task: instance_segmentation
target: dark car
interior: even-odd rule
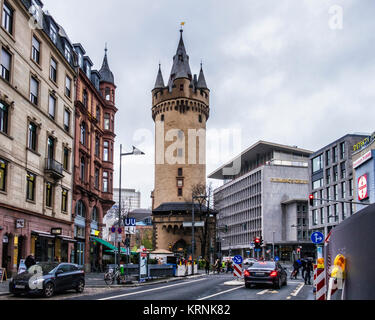
[[[48,298],[52,296],[55,292],[73,289],[80,293],[83,292],[85,284],[85,273],[78,265],[69,263],[57,263],[47,262],[45,263],[38,263],[30,268],[26,271],[15,276],[9,283],[9,292],[16,295],[25,294],[41,294]]]
[[[273,261],[257,261],[250,267],[244,272],[245,286],[246,288],[250,288],[252,284],[272,284],[275,288],[280,289],[282,285],[287,285],[287,273],[285,269],[277,262]]]

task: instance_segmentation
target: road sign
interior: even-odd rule
[[[118,228],[118,230],[117,230],[120,235],[122,232],[122,228]]]
[[[134,218],[126,218],[125,220],[124,218],[124,223],[126,227],[135,227],[136,225],[136,219]]]
[[[311,237],[311,241],[315,244],[319,244],[323,242],[324,240],[324,235],[320,232],[316,232],[312,233]]]
[[[358,179],[358,197],[359,201],[361,201],[367,198],[368,198],[368,187],[367,178],[367,174],[366,174],[362,176]]]
[[[240,265],[241,263],[242,265],[243,260],[242,256],[238,255],[234,257],[233,260],[234,264]]]
[[[113,226],[112,225],[111,232],[114,233],[116,232],[116,228]]]

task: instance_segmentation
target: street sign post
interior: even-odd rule
[[[315,232],[311,234],[311,241],[315,244],[319,244],[323,242],[324,240],[324,235],[320,232]]]
[[[242,256],[238,255],[237,255],[233,258],[233,262],[238,265],[241,264],[242,264],[243,260]]]

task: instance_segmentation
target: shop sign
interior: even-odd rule
[[[365,147],[375,140],[375,131],[372,135],[367,137],[353,146],[353,152],[357,151],[364,148]]]
[[[99,236],[100,231],[93,229],[91,229],[91,235],[95,236]]]
[[[290,179],[273,178],[272,178],[271,177],[271,182],[281,183],[298,184],[307,184],[310,183],[306,180],[292,179]]]
[[[367,174],[366,174],[362,176],[358,179],[358,197],[359,201],[360,201],[364,200],[368,198],[368,185]]]
[[[370,151],[368,152],[364,155],[360,157],[360,158],[353,162],[353,167],[354,169],[358,167],[364,163],[372,158],[372,152]]]
[[[3,243],[8,243],[9,241],[8,237],[5,235],[3,238]]]
[[[23,219],[17,219],[16,222],[16,226],[17,230],[19,228],[24,228],[25,226],[25,220]]]
[[[62,228],[52,228],[51,230],[51,234],[54,235],[62,235]]]

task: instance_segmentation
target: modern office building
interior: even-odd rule
[[[208,178],[223,180],[224,185],[214,191],[215,210],[218,211],[217,221],[218,237],[217,242],[222,245],[218,249],[224,255],[262,256],[267,259],[272,258],[275,249],[275,255],[284,261],[292,261],[299,251],[303,254],[312,255],[313,251],[309,241],[308,222],[308,204],[307,199],[309,190],[308,169],[309,157],[313,152],[296,147],[287,146],[269,142],[259,141],[247,149],[231,161],[214,171]],[[260,253],[254,251],[251,245],[255,237],[262,237],[264,244]]]
[[[310,184],[309,186],[310,194],[313,194],[315,199],[324,199],[322,200],[315,200],[313,206],[309,208],[309,227],[311,231],[319,231],[327,236],[331,229],[345,219],[350,216],[355,212],[354,204],[349,201],[355,201],[354,190],[354,182],[352,158],[353,147],[368,136],[357,134],[348,134],[313,153],[310,158],[310,165],[309,176]],[[338,200],[349,202],[334,202]]]
[[[8,276],[17,271],[20,260],[33,253],[37,261],[52,261],[56,259],[63,261],[69,261],[74,241],[72,225],[72,197],[74,130],[74,86],[75,72],[73,47],[63,28],[46,12],[42,12],[43,4],[40,0],[30,1],[9,0],[1,2],[0,55],[1,66],[0,83],[0,267],[6,268]]]
[[[140,209],[141,205],[141,192],[134,189],[130,189],[122,188],[121,191],[121,195],[122,207],[128,211],[131,211],[135,209]],[[115,202],[115,206],[119,204],[119,188],[114,188],[113,191],[113,201]]]

